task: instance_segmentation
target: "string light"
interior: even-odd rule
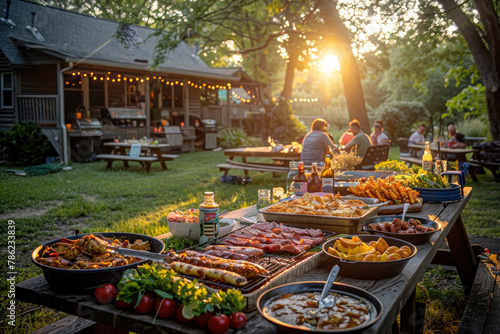
[[[178,85],[182,87],[186,84],[196,89],[200,89],[200,90],[204,88],[213,90],[218,89],[224,90],[229,89],[229,91],[232,87],[231,83],[226,83],[226,85],[219,84],[215,84],[210,82],[204,82],[200,80],[196,83],[193,81],[189,80],[185,82],[178,80],[166,80],[160,76],[152,75],[147,75],[143,77],[135,76],[131,77],[127,77],[126,75],[119,73],[108,71],[101,74],[92,72],[71,72],[71,75],[74,76],[91,77],[95,81],[99,80],[102,81],[106,80],[111,83],[115,83],[126,82],[133,82],[135,81],[143,83],[146,81],[154,80],[158,80],[167,85],[172,86]],[[241,98],[244,103],[248,100],[244,98]],[[240,89],[244,86],[239,85]],[[256,98],[253,95],[252,98]],[[70,85],[69,83],[66,85]]]

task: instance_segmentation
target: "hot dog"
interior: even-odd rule
[[[194,251],[189,250],[185,250],[185,254],[189,256],[200,257],[204,257],[209,260],[216,261],[229,261],[240,264],[244,264],[248,266],[250,266],[257,269],[258,270],[260,274],[267,274],[268,272],[265,268],[255,263],[249,262],[250,261],[238,260],[230,260],[222,258],[215,256],[208,255]]]
[[[223,259],[224,260],[212,260],[205,257],[190,256],[184,253],[178,255],[177,259],[175,261],[186,263],[201,267],[219,269],[228,271],[236,273],[249,279],[254,277],[259,276],[260,272],[258,268],[254,265],[249,265],[240,263],[236,263],[235,261]]]
[[[219,269],[209,268],[200,267],[185,263],[175,261],[170,264],[172,269],[177,272],[189,275],[201,277],[206,277],[220,280],[227,283],[237,286],[243,286],[247,284],[248,280],[244,277],[235,273],[224,270]]]
[[[257,256],[262,256],[264,253],[264,251],[260,249],[253,247],[240,247],[236,246],[220,245],[211,245],[207,247],[204,249],[209,250],[218,250],[231,251],[244,254],[246,255]]]

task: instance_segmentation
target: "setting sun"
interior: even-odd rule
[[[340,69],[340,65],[337,56],[332,54],[329,54],[324,57],[319,63],[319,67],[322,72],[330,72],[339,71]]]

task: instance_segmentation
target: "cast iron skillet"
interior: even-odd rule
[[[355,333],[367,328],[374,324],[381,316],[383,308],[382,304],[378,298],[365,290],[349,285],[335,282],[331,290],[333,292],[350,296],[356,299],[363,299],[371,306],[370,315],[370,320],[357,327],[348,329],[326,330],[316,330],[312,331],[303,327],[282,322],[271,316],[267,308],[268,304],[277,297],[282,295],[291,293],[314,292],[321,292],[324,286],[325,282],[315,281],[292,283],[278,286],[263,293],[257,300],[257,307],[261,315],[267,320],[277,326],[279,331],[285,333]]]
[[[136,268],[137,266],[151,261],[145,260],[141,260],[132,264],[122,266],[99,269],[66,269],[53,267],[42,264],[35,260],[40,256],[45,246],[49,246],[61,241],[60,238],[46,243],[36,248],[32,254],[32,259],[33,263],[41,268],[46,279],[52,288],[59,290],[69,290],[73,292],[78,291],[82,292],[106,283],[116,284],[121,278],[124,271],[131,268]],[[115,232],[117,233],[94,233],[110,238],[117,238],[121,240],[128,240],[132,243],[138,239],[145,241],[149,241],[151,246],[151,252],[160,254],[163,250],[165,245],[161,241],[155,238],[139,234]],[[80,234],[80,235],[65,237],[72,240],[79,239],[88,234]]]
[[[323,251],[328,255],[331,262],[340,266],[340,275],[346,277],[357,279],[372,280],[377,280],[391,277],[400,274],[408,262],[417,252],[417,248],[411,243],[402,240],[384,236],[383,238],[389,246],[398,246],[396,247],[409,246],[413,253],[408,257],[400,260],[382,262],[354,261],[341,259],[329,253],[328,248],[333,246],[335,242],[338,238],[332,239],[323,244]],[[361,240],[367,244],[371,241],[377,241],[381,236],[369,235],[357,235]],[[347,236],[344,238],[352,238],[352,236]]]
[[[430,232],[414,233],[410,234],[406,233],[398,233],[386,232],[375,230],[367,225],[374,223],[391,222],[396,218],[402,219],[402,215],[395,215],[393,216],[378,216],[369,218],[363,221],[363,229],[371,234],[391,237],[407,241],[415,245],[418,245],[426,243],[430,240],[434,233],[441,230],[441,226],[437,223],[429,219],[406,216],[405,217],[406,222],[410,219],[417,219],[421,222],[423,226],[427,227],[431,227],[435,229],[435,231]]]

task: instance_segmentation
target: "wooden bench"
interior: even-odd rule
[[[484,261],[480,261],[477,267],[476,274],[472,288],[468,298],[466,306],[457,333],[461,334],[470,333],[478,334],[485,333],[500,333],[500,275],[494,275],[487,264],[489,260]],[[498,261],[496,261],[497,268],[500,269]]]
[[[471,166],[478,166],[489,169],[493,175],[494,179],[496,182],[500,182],[500,171],[499,173],[500,166],[500,162],[481,161],[477,160],[470,160],[468,161]]]
[[[180,155],[168,154],[161,154],[162,159],[168,161],[173,161],[175,159],[180,158]],[[156,156],[155,154],[154,156]]]
[[[32,333],[33,334],[72,334],[76,333],[85,334],[89,334],[94,333],[97,326],[96,322],[76,316],[71,315],[51,324]]]
[[[58,321],[36,331],[31,334],[93,334],[97,333],[118,334],[128,334],[129,331],[99,323],[94,321],[83,318],[74,315],[70,315]]]
[[[399,159],[404,162],[410,164],[415,164],[419,166],[422,166],[422,159],[416,158],[417,157],[405,156],[400,156]]]
[[[125,167],[129,167],[128,164],[129,161],[133,161],[138,162],[142,165],[146,167],[146,171],[148,172],[150,171],[151,163],[159,161],[158,157],[151,157],[141,156],[133,158],[127,155],[115,154],[99,154],[95,157],[98,159],[106,160],[107,164],[106,169],[111,169],[113,161],[123,161]]]
[[[224,171],[226,173],[223,175],[227,175],[230,169],[234,169],[246,171],[272,172],[274,177],[279,173],[288,173],[290,168],[286,167],[280,166],[275,166],[272,164],[247,163],[245,162],[237,162],[233,160],[227,159],[225,164],[216,164],[220,171]]]

